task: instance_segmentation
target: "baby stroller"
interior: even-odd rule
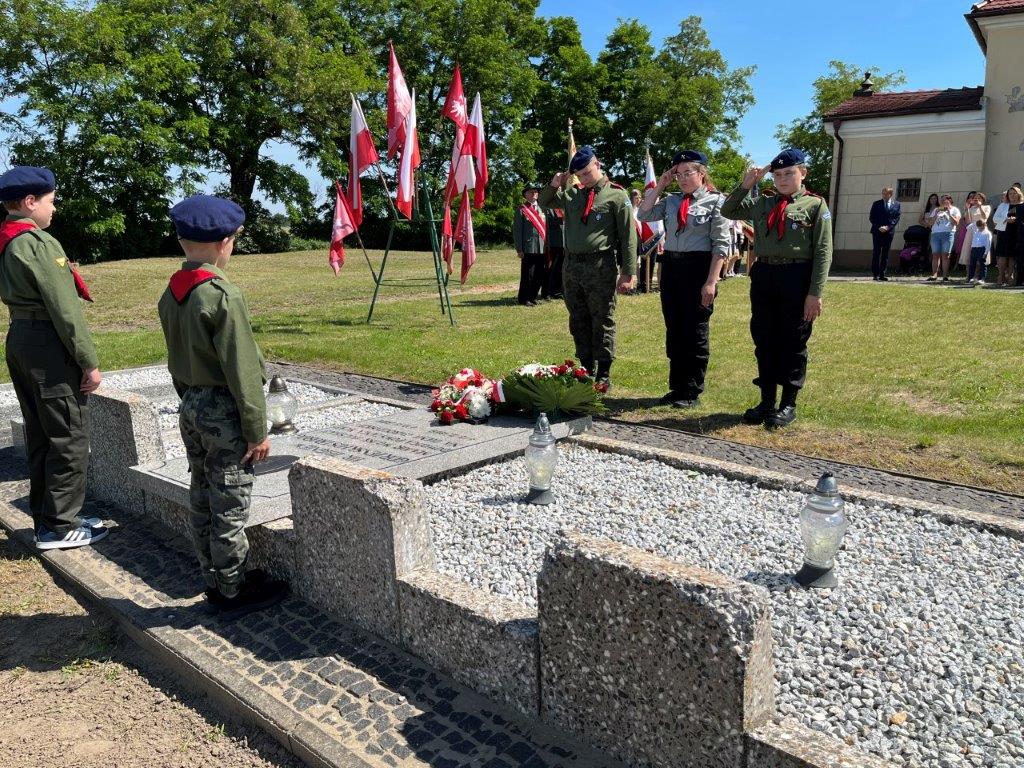
[[[912,225],[905,230],[904,237],[904,246],[899,255],[900,274],[909,275],[923,273],[929,269],[930,259],[929,228],[919,225]]]

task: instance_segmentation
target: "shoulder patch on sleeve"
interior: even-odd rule
[[[832,217],[831,212],[826,208],[821,217],[823,221],[824,220],[830,220]]]

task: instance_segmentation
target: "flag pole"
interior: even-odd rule
[[[572,176],[571,169],[572,156],[567,158],[566,175],[563,184],[563,189],[567,189],[570,185]],[[575,141],[573,131],[573,126],[574,122],[572,118],[568,118],[568,134],[570,145],[575,147]]]
[[[374,280],[376,283],[377,275],[373,267],[366,248],[361,238],[358,225],[356,226],[354,231],[356,235],[358,243],[363,253]],[[352,177],[351,170],[348,178],[349,186],[351,186]],[[340,188],[340,180],[337,182]]]

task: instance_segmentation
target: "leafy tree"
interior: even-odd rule
[[[597,59],[609,72],[602,104],[610,119],[602,148],[614,171],[630,179],[641,175],[645,143],[649,138],[657,169],[666,165],[675,151],[683,147],[712,152],[738,139],[737,128],[739,121],[754,100],[748,81],[755,67],[730,68],[721,53],[713,47],[699,17],[691,16],[681,20],[678,33],[666,39],[662,51],[656,52],[650,43],[650,31],[636,20],[622,21],[611,34],[605,49]]]
[[[823,116],[851,97],[861,84],[865,71],[870,72],[877,92],[901,86],[906,82],[905,76],[899,71],[882,75],[877,67],[867,69],[834,60],[829,63],[829,71],[814,81],[814,108],[812,112],[787,124],[779,124],[775,136],[782,145],[800,149],[807,154],[809,169],[806,185],[808,189],[827,195],[831,188],[831,176],[834,139],[825,132]],[[766,162],[761,158],[756,162]]]

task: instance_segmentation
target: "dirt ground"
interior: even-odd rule
[[[40,562],[0,532],[0,765],[4,768],[116,768],[299,768],[304,764],[256,728],[224,721],[205,697],[183,689],[132,642],[118,633],[112,623],[92,616],[53,580]]]

